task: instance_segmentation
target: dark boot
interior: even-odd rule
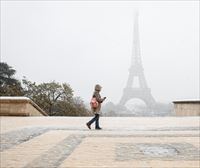
[[[91,127],[89,123],[86,123],[86,125],[90,130],[91,128]]]

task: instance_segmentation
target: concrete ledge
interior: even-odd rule
[[[30,99],[26,97],[0,97],[0,116],[47,116],[49,115],[45,112],[36,104]]]
[[[172,102],[174,103],[174,109],[176,116],[200,116],[200,100],[185,100],[181,101],[176,101]]]

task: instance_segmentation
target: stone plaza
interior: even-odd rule
[[[95,168],[99,167],[110,168],[124,168],[147,167],[174,167],[185,168],[200,167],[200,148],[199,127],[200,117],[100,117],[100,123],[103,128],[102,130],[95,130],[94,125],[90,131],[85,124],[91,117],[1,117],[1,147],[0,151],[1,163],[1,168],[52,168],[56,167],[61,168]]]

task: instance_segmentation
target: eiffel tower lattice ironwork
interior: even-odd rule
[[[138,13],[136,13],[134,22],[133,41],[132,55],[131,62],[131,66],[129,70],[129,75],[128,79],[127,84],[123,91],[123,94],[119,103],[119,105],[125,106],[123,105],[127,104],[125,103],[131,99],[136,98],[140,99],[144,101],[148,109],[152,109],[156,103],[151,93],[151,92],[150,88],[147,87],[147,83],[145,79],[143,67],[142,66],[140,49],[138,21]],[[134,79],[136,77],[138,77],[138,81],[139,87],[133,87]]]

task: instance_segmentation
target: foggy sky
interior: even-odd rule
[[[87,102],[90,100],[94,85],[98,83],[103,86],[102,95],[107,96],[108,100],[117,103],[120,99],[128,78],[128,70],[131,63],[134,15],[134,11],[139,11],[139,25],[141,54],[144,71],[148,86],[151,90],[153,97],[159,102],[170,102],[178,99],[199,99],[199,1],[175,1],[149,2],[145,1],[139,2],[122,2],[118,1],[102,2],[84,2],[45,1],[27,2],[3,1],[1,4],[1,60],[6,62],[17,70],[16,78],[21,79],[25,75],[30,81],[43,82],[49,82],[54,80],[58,82],[66,82],[70,84],[73,89],[76,96],[80,96]]]

